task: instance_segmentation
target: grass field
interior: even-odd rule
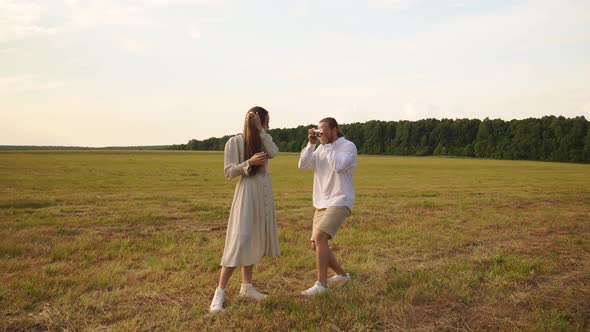
[[[297,294],[315,281],[314,258],[308,247],[311,218],[312,172],[297,170],[297,154],[281,154],[271,162],[282,257],[263,260],[255,269],[254,284],[271,298],[260,303],[238,298],[239,272],[234,275],[228,287],[224,312],[213,317],[207,310],[216,285],[230,204],[236,181],[224,179],[222,153],[150,151],[45,152],[0,152],[0,330],[192,330],[292,331],[503,330],[544,330],[585,331],[590,327],[590,165],[469,159],[360,156],[355,177],[357,198],[354,212],[331,243],[341,263],[354,276],[351,283],[332,287],[329,295],[312,299],[302,298]]]

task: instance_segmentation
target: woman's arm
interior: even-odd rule
[[[236,137],[231,137],[228,141],[225,146],[224,153],[224,174],[227,179],[230,179],[239,176],[244,175],[248,176],[249,174],[250,166],[248,161],[242,162],[240,164],[239,151],[239,141]]]
[[[266,152],[268,158],[272,158],[276,156],[279,152],[279,149],[275,143],[274,143],[271,135],[267,133],[263,128],[260,132],[261,139],[263,147],[264,152]]]

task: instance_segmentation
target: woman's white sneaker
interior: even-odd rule
[[[314,285],[306,290],[302,291],[301,294],[301,295],[306,296],[311,296],[318,295],[324,293],[328,291],[328,288],[323,286],[319,281],[316,281]]]
[[[220,288],[216,288],[215,293],[210,306],[210,312],[214,314],[219,312],[221,311],[223,307],[224,297],[224,289]]]
[[[264,299],[268,296],[267,295],[260,293],[256,290],[252,284],[241,284],[240,293],[239,291],[239,296],[244,297],[248,297],[252,298],[256,300],[260,300]]]
[[[350,281],[351,278],[349,274],[347,272],[345,275],[341,275],[337,274],[333,276],[327,280],[330,283],[341,282],[345,282]]]

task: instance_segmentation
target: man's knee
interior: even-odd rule
[[[312,241],[316,244],[327,242],[329,238],[329,235],[326,233],[320,230],[318,230],[313,234]]]

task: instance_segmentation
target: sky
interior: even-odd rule
[[[247,110],[256,104],[270,111],[270,128],[288,128],[314,123],[330,115],[340,123],[363,122],[370,120],[398,121],[431,118],[500,118],[506,120],[553,115],[590,117],[590,0],[316,0],[250,0],[0,0],[0,145],[116,146],[181,144],[191,140],[240,133]]]

